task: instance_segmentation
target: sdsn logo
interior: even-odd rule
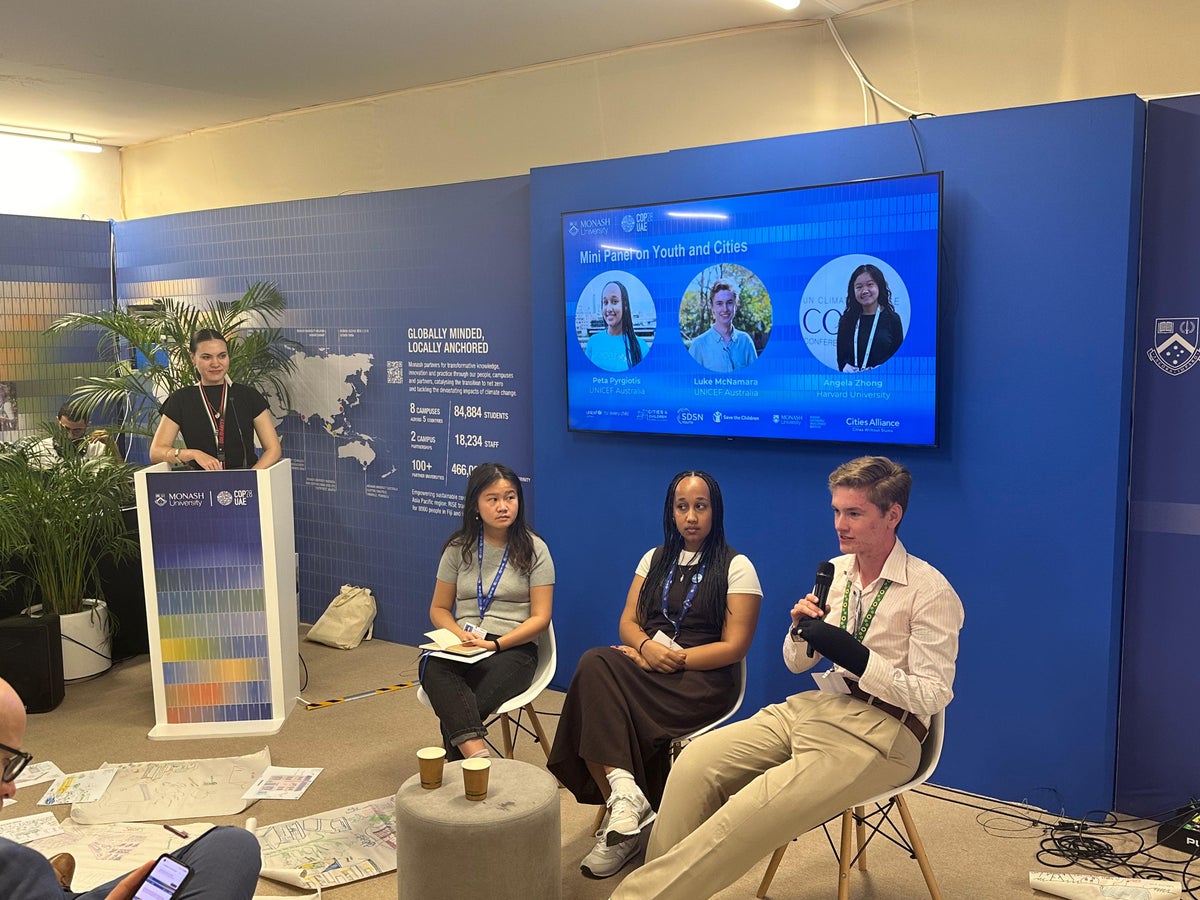
[[[701,413],[691,411],[687,408],[678,408],[676,415],[676,420],[679,425],[693,425],[704,421],[705,416]]]

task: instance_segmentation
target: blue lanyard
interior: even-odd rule
[[[668,612],[668,595],[678,563],[673,563],[669,571],[662,593],[662,612],[664,617],[674,627],[674,638],[678,638],[681,626],[685,616],[691,608],[696,591],[703,577],[706,566],[702,566],[691,578],[691,586],[687,593],[681,609],[678,621],[672,620]]]
[[[491,605],[499,582],[506,568],[510,549],[506,543],[502,558],[486,598],[483,592],[482,573],[482,563],[484,551],[484,539],[482,531],[479,536],[477,557],[479,569],[479,574],[477,580],[477,601],[481,623]]]

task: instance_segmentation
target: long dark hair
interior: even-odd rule
[[[890,311],[895,312],[892,300],[892,294],[884,275],[878,267],[872,264],[861,264],[851,273],[848,284],[845,313],[852,313],[854,318],[861,316],[861,307],[857,301],[854,289],[854,284],[859,275],[865,273],[870,274],[878,289],[878,305]]]
[[[642,359],[642,353],[634,329],[628,292],[626,287],[622,282],[614,280],[605,284],[604,288],[610,284],[617,285],[622,301],[622,332],[625,340],[627,363],[630,368],[640,363]]]
[[[448,547],[456,546],[460,548],[463,563],[468,564],[472,562],[478,549],[478,542],[483,526],[478,511],[479,497],[486,488],[500,480],[506,480],[514,485],[517,496],[518,510],[507,530],[510,563],[522,574],[527,575],[532,572],[535,562],[534,555],[533,532],[526,523],[523,491],[520,479],[509,467],[499,463],[485,463],[475,467],[469,477],[463,502],[461,527],[449,537],[442,547],[443,553]]]
[[[728,563],[737,553],[726,543],[723,519],[723,500],[719,486],[714,477],[704,471],[690,470],[681,472],[674,476],[667,490],[664,507],[663,522],[664,543],[654,555],[650,570],[639,593],[638,610],[640,622],[646,623],[655,610],[661,609],[661,600],[668,573],[684,548],[684,539],[676,526],[674,514],[675,493],[680,482],[689,477],[697,477],[704,481],[709,491],[712,525],[701,548],[698,563],[705,566],[705,576],[696,593],[693,610],[706,621],[719,626],[723,623],[727,612]]]

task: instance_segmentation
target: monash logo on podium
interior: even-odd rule
[[[1159,318],[1155,320],[1154,337],[1154,345],[1148,352],[1148,357],[1162,370],[1172,376],[1180,375],[1194,366],[1200,359],[1197,353],[1197,333],[1200,328],[1200,318]]]

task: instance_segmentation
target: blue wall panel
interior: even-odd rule
[[[1196,560],[1200,550],[1200,479],[1196,477],[1195,454],[1197,426],[1193,414],[1200,405],[1200,353],[1196,352],[1200,311],[1188,273],[1200,242],[1200,181],[1196,162],[1200,152],[1200,96],[1150,102],[1147,114],[1146,172],[1136,366],[1129,553],[1117,761],[1117,806],[1142,816],[1162,816],[1200,796],[1200,722],[1194,713],[1200,681],[1195,663],[1196,634],[1200,631],[1200,607],[1195,600]]]
[[[955,699],[948,713],[947,747],[936,781],[985,794],[1080,812],[1112,806],[1136,273],[1144,105],[1135,97],[1123,97],[862,128],[536,170],[531,178],[534,367],[535,462],[539,479],[556,485],[540,495],[538,523],[553,549],[559,574],[555,611],[562,687],[584,648],[615,640],[617,618],[639,554],[660,541],[663,494],[671,475],[684,468],[706,468],[723,484],[729,541],[755,561],[767,595],[752,652],[745,713],[812,684],[787,672],[778,654],[791,604],[811,586],[815,563],[837,553],[824,479],[837,464],[861,452],[888,452],[912,468],[916,488],[901,534],[910,550],[939,567],[959,590],[966,608]],[[566,431],[560,212],[912,173],[921,169],[915,142],[920,142],[926,169],[945,171],[941,447],[930,450],[582,434]]]
[[[532,475],[529,399],[528,178],[511,178],[485,182],[207,211],[119,223],[116,228],[119,299],[125,302],[156,297],[234,299],[256,280],[277,282],[287,302],[285,331],[304,345],[303,362],[293,389],[294,410],[279,425],[285,455],[293,459],[301,621],[314,621],[346,582],[371,588],[378,602],[377,636],[416,645],[429,628],[428,611],[441,544],[459,521],[455,500],[463,495],[466,466],[497,457],[523,475]],[[489,399],[486,407],[509,416],[486,432],[500,447],[447,446],[463,425],[448,414],[459,395],[417,393],[413,366],[431,359],[440,367],[489,363],[512,376],[516,397]],[[488,341],[487,355],[421,354],[409,346],[409,328],[478,327]],[[415,404],[436,406],[447,414],[435,428],[411,412]],[[436,439],[435,447],[413,441],[413,432]]]

